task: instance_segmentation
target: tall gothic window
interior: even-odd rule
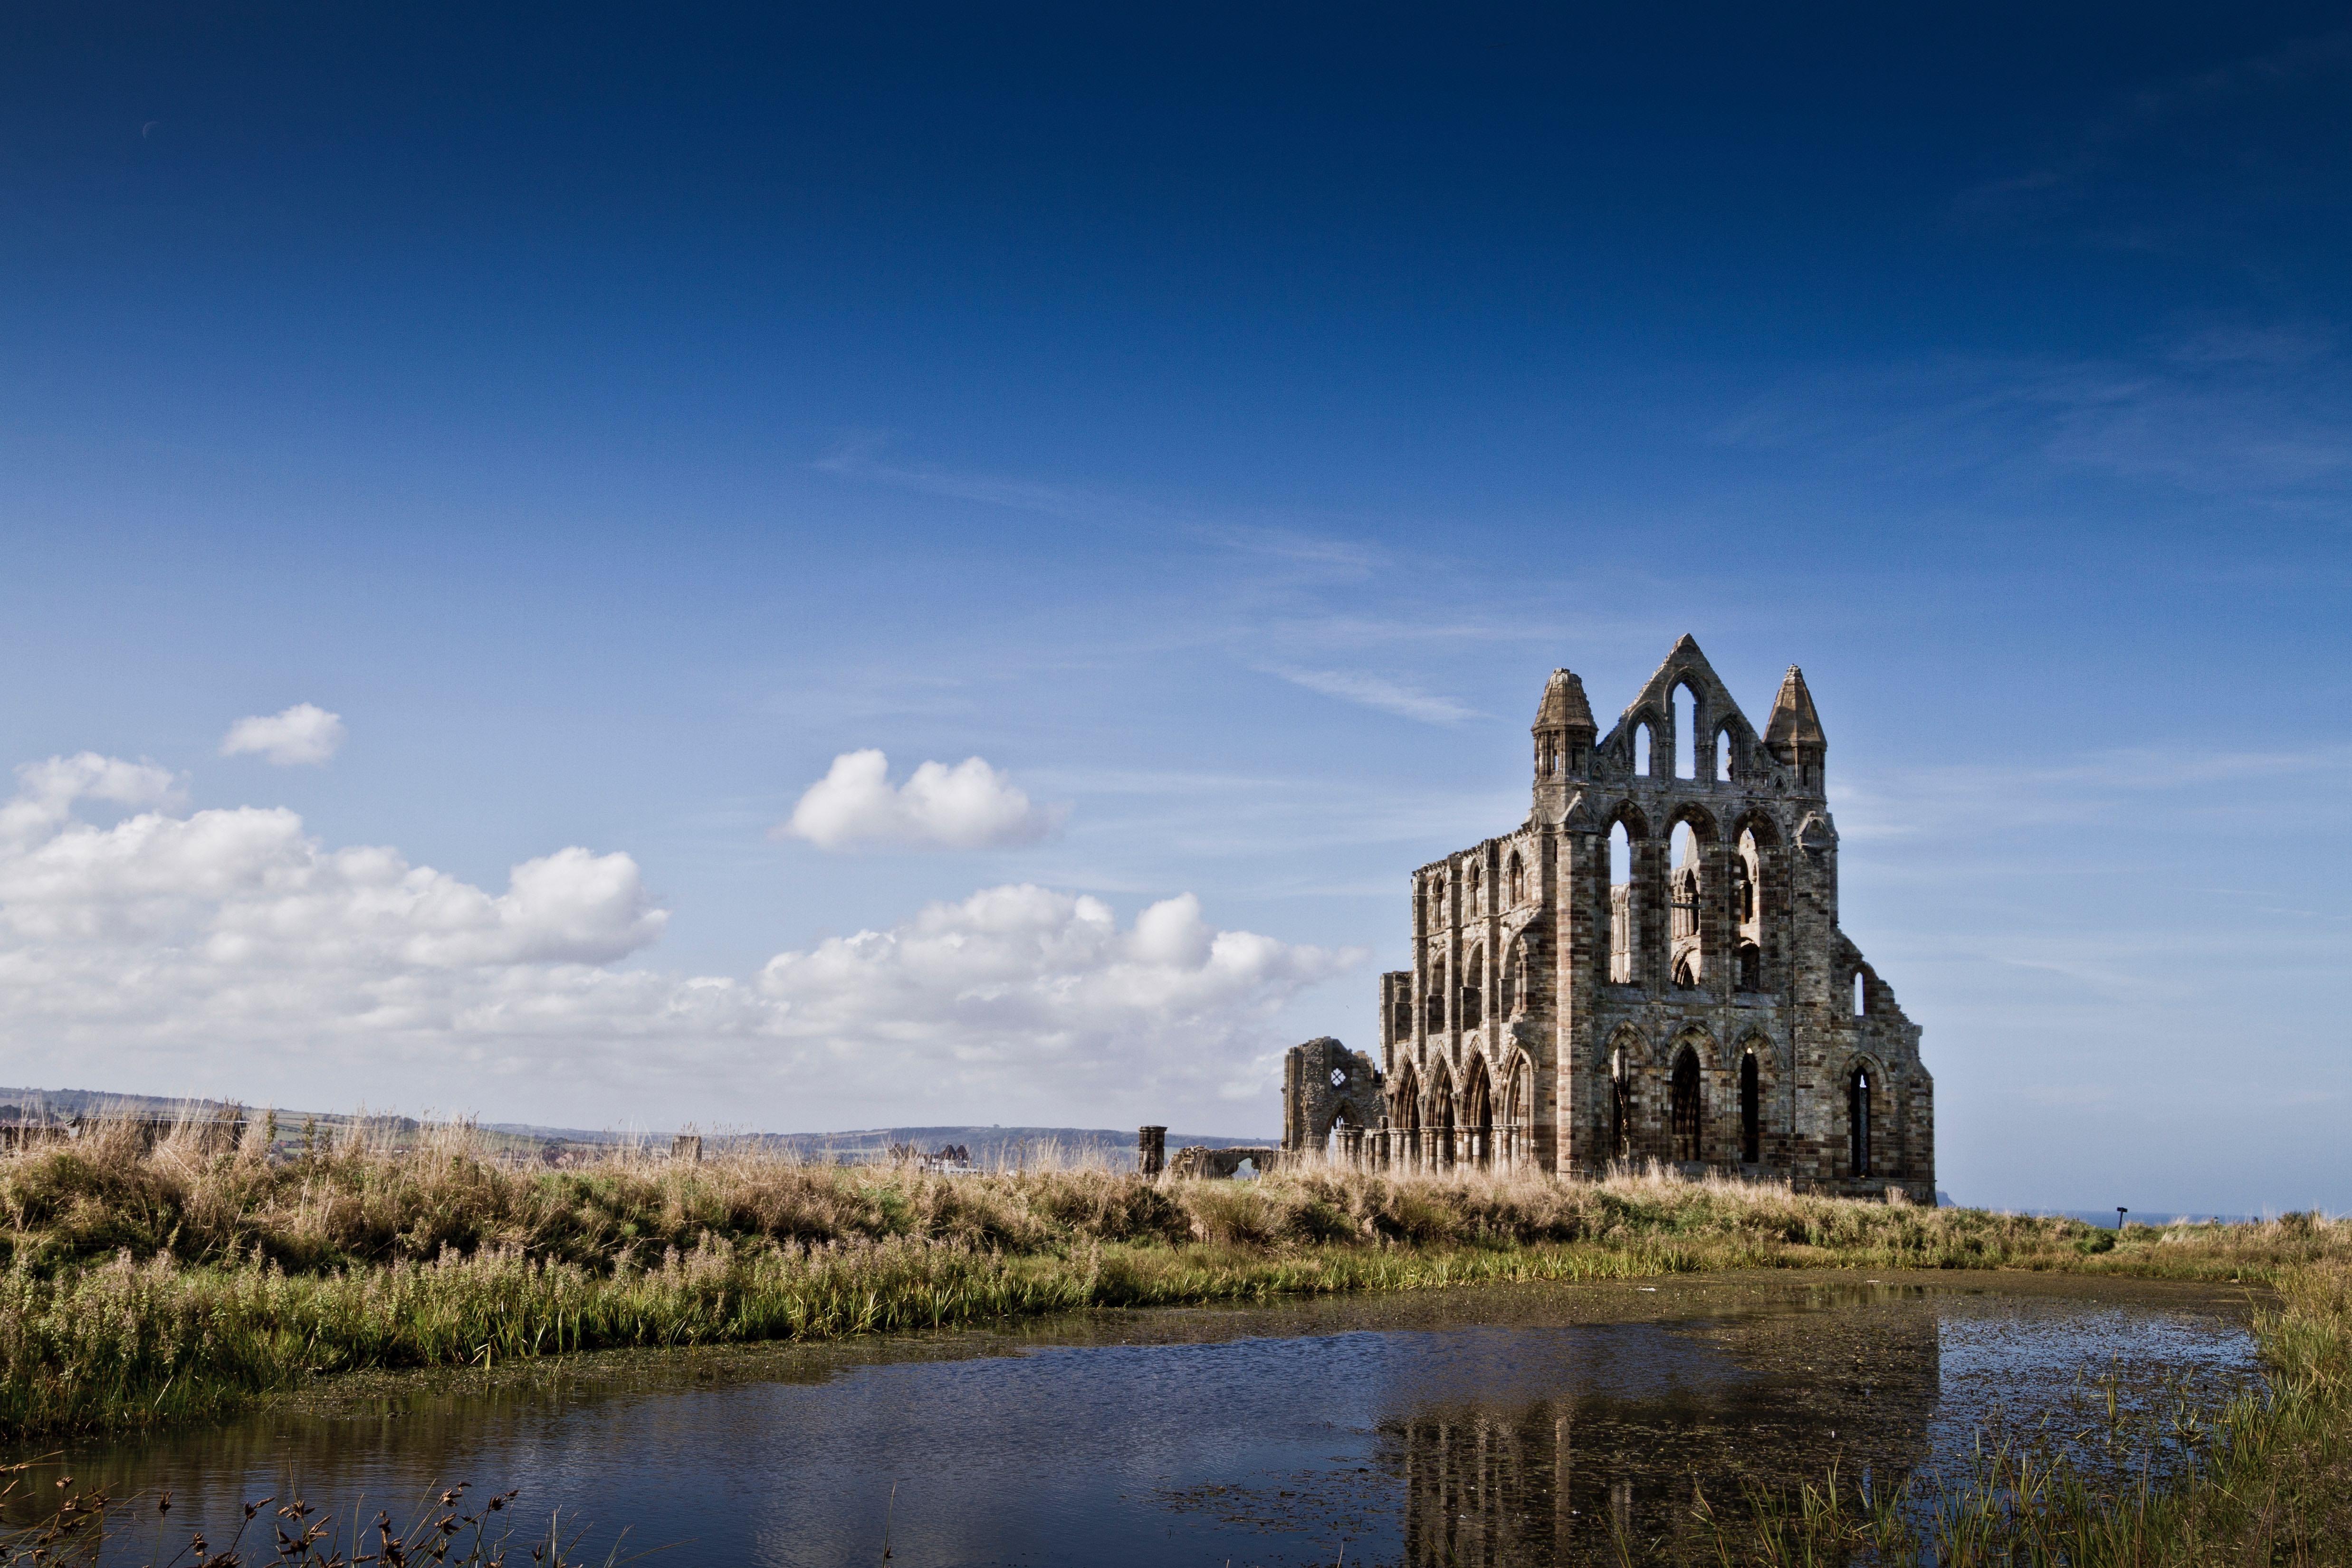
[[[1675,1061],[1671,1082],[1671,1124],[1675,1159],[1693,1162],[1701,1158],[1701,1096],[1699,1063],[1695,1051],[1685,1045]]]
[[[1685,685],[1679,685],[1669,694],[1670,710],[1675,746],[1674,775],[1684,779],[1711,777],[1713,770],[1711,758],[1706,759],[1705,770],[1701,772],[1700,738],[1698,729],[1700,706],[1696,690]]]
[[[1629,1068],[1622,1050],[1612,1053],[1611,1067],[1611,1134],[1614,1158],[1622,1161],[1630,1159],[1632,1153],[1632,1089]]]
[[[1609,840],[1610,874],[1608,922],[1609,935],[1609,979],[1615,983],[1631,983],[1634,980],[1633,900],[1632,841],[1625,824],[1621,821],[1612,828]]]
[[[1849,1114],[1850,1160],[1853,1176],[1865,1177],[1873,1175],[1872,1085],[1868,1067],[1857,1067],[1853,1073],[1849,1088]]]
[[[1742,1161],[1751,1165],[1761,1162],[1760,1092],[1759,1060],[1754,1051],[1743,1053],[1739,1086],[1742,1151]]]

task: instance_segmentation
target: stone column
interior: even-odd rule
[[[1163,1174],[1165,1167],[1165,1140],[1167,1129],[1162,1125],[1145,1125],[1139,1128],[1138,1153],[1139,1173],[1148,1179],[1156,1178]]]

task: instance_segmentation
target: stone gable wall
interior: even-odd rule
[[[1876,1194],[1894,1186],[1919,1202],[1934,1201],[1933,1092],[1915,1026],[1838,925],[1837,834],[1823,796],[1826,745],[1801,676],[1792,669],[1762,738],[1685,637],[1605,737],[1538,724],[1533,810],[1520,828],[1418,869],[1411,878],[1413,967],[1380,977],[1383,1119],[1364,1144],[1369,1160],[1417,1166],[1499,1163],[1590,1176],[1622,1159],[1786,1178],[1807,1189]],[[1612,980],[1609,832],[1622,822],[1631,841],[1631,977]],[[1682,950],[1696,956],[1696,984],[1677,984],[1672,833],[1687,823],[1696,842],[1695,898],[1681,910]],[[1692,702],[1704,756],[1689,779],[1676,776],[1671,701]],[[1854,1168],[1853,1084],[1857,1068],[1868,1075],[1868,1171]],[[1749,1160],[1743,1077],[1753,1073],[1756,1160]],[[1686,1048],[1696,1063],[1676,1114],[1675,1067]],[[1753,887],[1752,913],[1745,921],[1734,898],[1743,878]],[[1519,951],[1532,958],[1507,993],[1507,967]],[[1648,731],[1649,772],[1637,768],[1637,737]],[[1755,859],[1734,866],[1746,831]],[[1853,1007],[1857,973],[1866,1005]]]

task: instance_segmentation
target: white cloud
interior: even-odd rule
[[[1034,842],[1052,831],[1066,814],[1065,808],[1036,805],[1003,773],[975,756],[951,768],[937,761],[922,762],[902,787],[888,782],[887,758],[880,749],[865,749],[836,756],[824,778],[806,790],[777,834],[800,838],[829,852],[866,848],[981,849]]]
[[[288,708],[273,716],[243,717],[231,727],[220,746],[220,755],[260,754],[276,766],[320,765],[331,758],[345,738],[346,729],[339,716],[305,702]]]
[[[0,807],[0,842],[51,831],[67,820],[76,801],[88,799],[127,807],[169,804],[179,797],[174,775],[150,763],[134,763],[86,751],[70,758],[52,758],[43,762],[20,765],[17,768],[18,793]]]
[[[330,1110],[367,1103],[606,1124],[632,1116],[796,1128],[1023,1116],[1115,1122],[1273,1093],[1274,1015],[1305,988],[1355,968],[1364,957],[1213,926],[1189,894],[1150,905],[1124,929],[1099,900],[1027,885],[992,888],[895,924],[782,954],[745,978],[618,967],[657,941],[667,923],[630,855],[571,847],[520,863],[497,893],[378,847],[328,848],[282,808],[178,809],[172,776],[152,766],[87,755],[27,766],[0,815],[0,1038],[19,1080],[168,1092],[214,1092]],[[80,802],[142,808],[111,823],[76,815]]]
[[[1267,666],[1265,672],[1307,689],[1423,723],[1449,726],[1481,716],[1475,710],[1444,697],[1429,695],[1409,686],[1361,673]]]

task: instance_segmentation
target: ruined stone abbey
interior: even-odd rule
[[[1838,837],[1824,799],[1826,737],[1800,671],[1790,667],[1759,735],[1686,635],[1603,737],[1574,673],[1553,672],[1533,724],[1533,810],[1519,827],[1419,869],[1411,879],[1412,967],[1381,977],[1379,1061],[1326,1038],[1294,1049],[1286,1066],[1284,1152],[1293,1157],[1327,1147],[1339,1159],[1389,1168],[1493,1165],[1592,1176],[1620,1163],[1788,1178],[1801,1189],[1935,1199],[1932,1082],[1919,1057],[1920,1032],[1838,924]]]

